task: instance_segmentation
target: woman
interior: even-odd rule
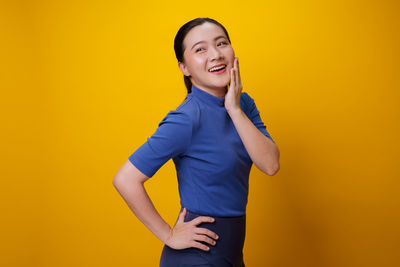
[[[238,60],[235,56],[227,31],[221,24],[211,18],[198,18],[188,22],[179,29],[174,41],[174,47],[179,67],[184,76],[184,81],[188,92],[186,98],[175,110],[171,110],[158,125],[154,134],[132,154],[114,177],[113,183],[136,216],[164,243],[160,261],[160,267],[181,266],[244,266],[242,249],[244,245],[249,172],[253,162],[260,170],[269,175],[274,175],[279,169],[279,151],[261,119],[254,101],[242,88],[239,72]],[[144,182],[155,174],[171,157],[176,166],[181,202],[181,210],[173,229],[163,220],[153,205],[144,188]]]

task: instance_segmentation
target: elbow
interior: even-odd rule
[[[127,180],[125,176],[121,175],[115,175],[113,178],[112,182],[113,186],[117,189],[122,187],[123,186],[127,183]]]
[[[270,176],[273,176],[279,171],[280,167],[279,162],[278,162],[272,166],[270,166],[267,168],[266,169],[265,173]]]
[[[279,157],[278,157],[275,159],[271,160],[270,158],[266,158],[263,162],[259,163],[260,164],[255,163],[258,168],[259,169],[264,173],[270,176],[272,176],[276,174],[279,171],[280,167],[279,161]]]
[[[118,188],[118,186],[120,183],[120,177],[116,175],[116,176],[113,177],[112,182],[112,183],[115,188]]]
[[[128,187],[131,188],[131,187],[144,186],[144,182],[143,181],[139,181],[135,179],[126,175],[120,174],[118,174],[114,176],[112,182],[113,186],[118,190],[122,188]]]
[[[279,170],[280,168],[279,157],[280,159],[280,152],[278,148],[276,146],[276,155],[273,161],[272,160],[272,164],[269,164],[268,168],[266,173],[271,176],[275,175]]]

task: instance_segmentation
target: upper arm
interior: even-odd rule
[[[192,126],[191,117],[187,114],[181,111],[176,110],[172,110],[165,116],[154,133],[139,147],[129,156],[128,160],[139,170],[148,177],[152,177],[159,169],[163,165],[170,159],[184,154],[191,141],[192,133]]]
[[[276,143],[275,142],[268,131],[267,130],[265,125],[262,119],[261,120],[260,112],[257,107],[254,100],[248,93],[244,92],[242,94],[244,98],[245,105],[247,109],[247,113],[249,118],[258,129],[267,137],[274,143]]]
[[[115,185],[120,182],[123,181],[129,181],[127,180],[134,182],[143,183],[149,179],[149,177],[147,176],[138,169],[128,160],[127,160],[118,171],[114,178],[113,183]]]

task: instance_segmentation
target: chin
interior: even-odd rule
[[[215,87],[225,87],[229,85],[229,80],[225,81],[222,81],[215,83],[214,84]]]
[[[226,88],[228,84],[213,84],[213,87],[216,88]]]

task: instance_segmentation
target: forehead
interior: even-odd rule
[[[193,28],[189,31],[185,37],[184,42],[184,44],[186,48],[190,47],[197,42],[202,41],[213,41],[214,38],[219,35],[222,35],[226,37],[226,35],[221,27],[213,23],[206,22]]]

